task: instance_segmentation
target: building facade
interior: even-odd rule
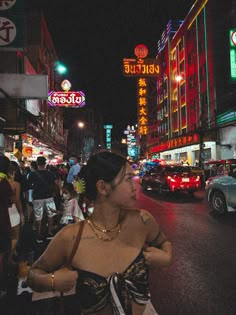
[[[50,160],[61,158],[66,154],[67,132],[63,127],[63,109],[54,107],[50,109],[46,98],[39,98],[32,96],[32,98],[23,97],[19,95],[13,97],[1,88],[1,81],[0,83],[0,116],[4,121],[2,129],[4,140],[4,147],[1,149],[11,158],[15,157],[18,159],[34,159],[39,155],[44,155]],[[10,2],[4,2],[0,12],[0,23],[5,27],[1,27],[0,55],[0,74],[4,74],[41,75],[45,75],[47,79],[47,91],[56,89],[57,80],[58,78],[55,69],[55,64],[58,58],[49,32],[43,14],[36,12],[31,9],[30,1],[26,1],[16,0],[12,7]],[[13,83],[9,81],[9,86]]]
[[[236,154],[236,120],[235,113],[236,109],[235,102],[236,91],[235,80],[232,76],[232,69],[234,65],[230,64],[230,58],[232,54],[230,48],[230,40],[236,26],[236,19],[234,1],[225,0],[224,7],[212,0],[196,0],[183,21],[170,21],[158,43],[158,52],[156,57],[160,66],[160,75],[157,80],[157,106],[156,119],[149,128],[147,146],[148,156],[152,158],[159,158],[177,162],[186,161],[192,165],[196,163],[202,166],[206,160],[212,159],[235,158]]]

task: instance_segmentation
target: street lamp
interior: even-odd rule
[[[68,71],[67,67],[62,63],[58,61],[55,63],[55,69],[58,73],[62,75],[67,73]]]
[[[78,123],[78,127],[81,129],[83,129],[85,125],[84,122],[80,121]]]
[[[60,84],[60,81],[62,81],[62,75],[63,77],[66,73],[67,75],[68,70],[66,66],[62,63],[60,61],[56,61],[54,64],[54,89],[57,90],[61,88],[59,88]]]
[[[80,133],[79,134],[79,145],[80,159],[80,163],[83,163],[83,155],[84,149],[83,151],[84,139],[84,135],[83,131],[85,126],[85,123],[82,121],[78,121],[77,125],[79,129],[81,129]]]

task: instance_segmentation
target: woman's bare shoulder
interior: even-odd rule
[[[62,228],[56,235],[57,239],[63,241],[70,241],[76,238],[80,226],[80,222],[76,222],[78,223],[70,224]]]
[[[126,209],[122,211],[124,217],[128,219],[128,218],[135,219],[136,219],[143,222],[144,223],[149,220],[152,220],[153,218],[153,216],[147,210],[138,208],[135,208],[131,209]]]

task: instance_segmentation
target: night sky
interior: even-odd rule
[[[137,119],[137,82],[136,78],[125,77],[122,73],[122,58],[135,58],[134,49],[137,44],[145,44],[149,50],[148,58],[155,58],[157,51],[157,43],[169,20],[184,19],[194,1],[186,0],[99,0],[59,0],[53,1],[41,0],[37,2],[38,8],[43,10],[59,59],[66,64],[69,70],[67,77],[72,83],[72,90],[81,90],[85,92],[86,100],[86,106],[99,110],[103,115],[104,123],[113,124],[115,133],[119,130],[124,130],[128,124],[135,124]]]

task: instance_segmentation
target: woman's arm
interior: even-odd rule
[[[171,243],[164,234],[161,230],[159,225],[153,216],[149,213],[145,211],[141,211],[140,216],[141,216],[141,220],[143,224],[146,231],[146,246],[144,250],[144,254],[147,264],[153,267],[161,267],[170,265],[172,261],[172,247]]]
[[[30,287],[37,292],[49,291],[53,290],[65,292],[71,289],[76,283],[77,277],[77,271],[73,271],[67,267],[63,267],[66,263],[75,240],[76,234],[71,226],[67,226],[57,233],[44,252],[35,262],[30,269],[28,275],[27,282]]]

